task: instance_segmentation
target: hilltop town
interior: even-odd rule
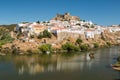
[[[37,51],[39,47],[45,44],[49,44],[55,49],[61,49],[63,44],[70,43],[77,46],[78,44],[80,45],[85,45],[89,47],[90,48],[95,48],[96,46],[96,45],[100,47],[107,45],[113,45],[120,44],[120,25],[104,26],[102,26],[95,24],[91,21],[86,21],[81,19],[77,16],[73,16],[69,13],[64,13],[66,14],[58,14],[52,19],[48,21],[40,21],[29,23],[30,22],[25,22],[17,24],[13,31],[10,32],[12,38],[14,38],[14,40],[12,43],[8,43],[4,45],[2,45],[2,48],[11,48],[13,45],[19,48],[20,50],[25,51],[33,50]],[[81,43],[79,44],[76,43],[77,39],[80,39],[81,41]],[[44,36],[45,35],[47,36]]]

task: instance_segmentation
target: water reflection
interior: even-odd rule
[[[57,61],[53,59],[55,58],[50,58],[50,56],[45,56],[41,57],[37,55],[32,55],[34,56],[19,56],[21,57],[17,56],[15,57],[13,61],[14,61],[16,68],[17,69],[19,74],[29,73],[30,74],[36,74],[42,72],[44,72],[47,68],[49,71],[50,67],[49,67],[52,63],[53,65],[57,63],[54,61]]]
[[[85,53],[81,53],[77,54],[78,53],[70,54],[65,54],[47,55],[39,56],[41,55],[31,55],[27,56],[23,55],[23,56],[18,55],[14,56],[0,56],[0,80],[38,80],[57,80],[55,79],[64,80],[89,80],[87,79],[94,80],[119,80],[120,78],[120,72],[118,72],[114,70],[110,67],[110,64],[115,62],[117,57],[120,55],[120,51],[118,51],[120,48],[120,47],[116,46],[118,47],[105,48],[94,51],[95,54],[93,59],[89,57],[90,52]]]
[[[18,73],[22,75],[22,74],[27,73],[31,74],[31,75],[44,72],[48,72],[49,70],[49,72],[60,71],[66,71],[64,72],[69,71],[81,70],[85,67],[91,68],[92,64],[94,60],[91,60],[89,56],[89,53],[83,53],[85,54],[77,55],[79,54],[70,56],[57,55],[53,55],[49,56],[48,55],[40,56],[36,55],[28,56],[14,56],[14,59],[12,56],[14,65],[15,66],[17,71],[18,71]]]

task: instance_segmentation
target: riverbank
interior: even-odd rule
[[[69,46],[65,49],[61,48],[56,49],[58,48],[52,48],[51,46],[51,48],[47,50],[47,49],[44,50],[44,46],[43,49],[38,48],[25,50],[25,51],[20,49],[19,47],[16,47],[16,45],[12,45],[10,49],[9,47],[4,48],[0,48],[1,53],[0,54],[1,56],[8,55],[13,55],[11,54],[16,55],[22,55],[37,54],[62,54],[67,53],[82,52],[92,52],[99,49],[105,48],[109,48],[113,46],[120,46],[118,45],[109,45],[99,46],[95,47],[97,46],[91,48],[91,46],[90,48],[88,44],[86,47],[86,43],[85,45],[79,46],[73,46],[75,47],[71,46]],[[47,46],[46,46],[45,48],[50,48]],[[44,45],[46,45],[45,43]]]

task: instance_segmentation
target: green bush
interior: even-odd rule
[[[46,30],[44,30],[43,33],[43,37],[46,38],[51,38],[52,34],[51,36],[51,33]]]
[[[75,46],[74,47],[74,51],[79,51],[79,47]]]
[[[113,45],[109,42],[107,42],[105,43],[109,46]]]
[[[79,51],[79,48],[73,44],[71,43],[67,43],[63,45],[62,44],[62,48],[65,50],[70,51]]]
[[[44,30],[42,34],[41,32],[38,36],[39,39],[44,38],[51,38],[52,37],[51,33],[46,30]]]
[[[0,46],[1,46],[7,43],[11,43],[14,39],[11,37],[10,33],[7,29],[3,28],[0,28]]]
[[[96,26],[92,25],[89,27],[93,28]]]
[[[75,43],[80,45],[83,41],[82,42],[81,38],[79,38],[75,41],[77,42]]]
[[[99,44],[95,43],[94,44],[94,48],[99,48]]]
[[[26,52],[29,54],[32,54],[32,50],[30,49],[29,48]]]
[[[85,43],[84,45],[80,45],[81,52],[82,51],[88,51],[89,49],[87,45]]]
[[[39,39],[42,39],[43,37],[42,33],[41,35],[40,33],[38,36]]]
[[[43,44],[43,45],[38,48],[38,49],[44,53],[47,53],[45,52],[50,51],[51,53],[52,49],[52,48],[50,44]]]
[[[34,35],[30,35],[31,40],[33,37],[34,39]]]

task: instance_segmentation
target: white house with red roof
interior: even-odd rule
[[[34,34],[38,35],[39,33],[45,31],[43,30],[47,29],[47,26],[42,25],[38,23],[35,22],[33,23],[32,24],[28,26],[29,32],[30,34]]]
[[[30,37],[30,35],[37,35],[41,32],[43,32],[46,28],[47,30],[47,26],[45,26],[35,22],[31,23],[21,23],[16,26],[16,31],[20,31],[22,33],[26,33],[27,36]]]

